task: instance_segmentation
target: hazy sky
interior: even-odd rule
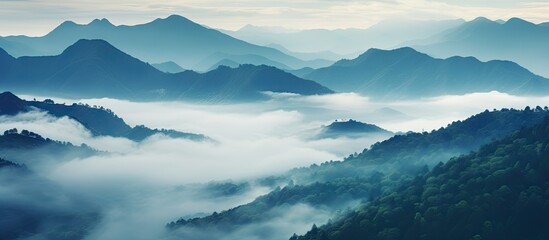
[[[87,23],[96,18],[109,18],[115,25],[124,24],[130,25],[147,22],[159,17],[165,17],[171,14],[183,15],[194,21],[216,28],[237,29],[246,24],[277,26],[284,26],[294,28],[365,28],[379,21],[390,18],[437,19],[462,18],[469,20],[479,16],[485,16],[492,19],[506,19],[517,16],[537,23],[549,21],[549,0],[405,0],[283,0],[279,1],[265,0],[160,0],[154,1],[134,0],[0,0],[0,35],[43,35],[65,20],[72,20],[79,23]]]

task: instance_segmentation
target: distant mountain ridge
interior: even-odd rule
[[[169,100],[184,99],[200,101],[241,101],[267,99],[262,91],[284,92],[308,95],[332,93],[332,91],[312,81],[301,79],[272,67],[244,65],[234,69],[219,68],[213,71],[202,74],[190,71],[173,74],[164,73],[145,63],[117,49],[104,40],[79,40],[57,56],[13,58],[4,51],[0,51],[0,87],[9,90],[36,94],[78,98],[95,97],[106,97],[137,100]]]
[[[371,97],[383,99],[398,99],[428,97],[452,94],[463,94],[475,92],[483,92],[496,91],[521,95],[542,95],[549,92],[549,80],[534,74],[513,62],[496,60],[487,62],[482,62],[472,57],[453,57],[446,59],[436,59],[408,47],[391,50],[370,49],[355,59],[338,61],[329,67],[318,69],[304,76],[304,78],[314,80],[336,91],[357,92]]]
[[[174,62],[170,61],[166,62],[153,64],[150,64],[157,69],[163,72],[168,73],[177,73],[185,71],[183,68]]]
[[[159,18],[147,23],[133,26],[120,25],[116,27],[106,19],[96,19],[88,24],[77,24],[71,21],[64,22],[45,36],[41,37],[11,36],[0,38],[0,47],[4,48],[14,56],[33,56],[56,55],[75,42],[80,39],[104,39],[123,51],[146,61],[155,63],[173,61],[186,69],[193,69],[197,63],[215,54],[241,55],[252,54],[258,55],[294,68],[315,67],[313,62],[309,63],[271,48],[251,44],[241,40],[231,37],[216,30],[205,27],[179,15],[172,15],[163,19]],[[248,64],[259,64],[254,62],[244,62]],[[195,69],[203,71],[207,69]]]
[[[549,77],[549,43],[549,28],[546,27],[546,23],[539,24],[535,24],[519,18],[512,18],[502,23],[495,22],[483,17],[480,17],[456,27],[427,38],[423,40],[413,41],[406,43],[407,46],[411,46],[421,51],[437,57],[448,57],[456,55],[467,56],[474,56],[484,61],[496,59],[508,60],[516,62],[532,71],[545,77]]]
[[[309,29],[305,30],[285,29],[255,26],[248,25],[236,31],[223,31],[226,33],[237,38],[260,45],[279,45],[294,52],[302,52],[311,55],[323,56],[327,59],[336,60],[335,58],[326,56],[326,51],[335,53],[346,56],[353,56],[370,48],[393,48],[404,42],[418,39],[422,39],[460,25],[465,21],[461,19],[434,21],[422,21],[406,19],[393,19],[383,21],[365,29],[350,28],[346,29],[336,29],[332,30],[324,29]]]

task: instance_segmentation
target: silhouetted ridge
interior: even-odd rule
[[[77,42],[70,46],[62,52],[61,56],[67,57],[70,56],[82,58],[85,57],[93,57],[95,56],[108,58],[115,54],[122,55],[129,57],[131,57],[113,46],[105,40],[97,39],[82,39],[77,41]]]
[[[100,19],[95,19],[87,25],[92,26],[105,27],[109,27],[114,26],[108,19],[104,18]]]
[[[25,109],[26,105],[24,101],[16,96],[10,92],[5,92],[0,94],[0,115],[5,115],[3,114],[12,115],[16,114],[19,112]]]
[[[179,15],[171,15],[166,18],[158,18],[151,22],[151,28],[158,28],[154,30],[159,30],[174,31],[177,29],[184,29],[187,31],[191,30],[194,31],[203,31],[208,29],[205,27],[190,20],[189,19]]]
[[[12,62],[16,59],[4,50],[5,49],[0,48],[0,74],[4,71],[8,71]],[[1,78],[0,81],[1,83]]]
[[[511,25],[521,27],[535,26],[536,25],[532,23],[524,20],[520,18],[514,17],[515,18],[510,18],[509,20],[505,22],[505,25]]]

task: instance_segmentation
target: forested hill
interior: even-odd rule
[[[48,99],[44,101],[26,101],[9,92],[0,93],[0,115],[13,115],[19,113],[30,111],[34,108],[45,111],[56,117],[69,117],[80,123],[84,126],[95,136],[102,136],[125,137],[135,141],[140,141],[155,134],[162,134],[177,138],[185,138],[197,141],[210,139],[203,135],[163,129],[151,129],[141,125],[132,127],[125,123],[123,119],[110,110],[99,106],[90,106],[86,104],[78,104],[74,103],[70,105],[60,104]]]
[[[169,229],[192,228],[210,229],[212,231],[235,231],[249,224],[256,224],[275,218],[280,217],[287,207],[299,204],[306,204],[318,209],[333,211],[341,210],[356,201],[366,201],[385,192],[392,192],[404,182],[412,181],[417,174],[427,173],[428,169],[425,163],[445,162],[454,157],[477,149],[482,145],[507,136],[523,128],[533,126],[542,122],[544,118],[549,117],[549,111],[538,108],[523,110],[513,110],[505,109],[498,111],[486,111],[471,117],[463,121],[454,122],[447,127],[430,133],[410,133],[387,140],[375,145],[372,149],[377,155],[367,155],[368,150],[361,154],[354,155],[344,161],[335,161],[293,170],[278,178],[280,185],[285,185],[285,181],[291,182],[284,187],[273,191],[256,199],[250,203],[204,217],[187,219],[182,218],[168,224]],[[451,149],[454,145],[459,147]]]
[[[476,240],[529,239],[549,239],[549,169],[549,121],[547,117],[542,123],[534,127],[525,129],[502,140],[486,145],[476,152],[451,160],[445,164],[440,164],[427,174],[418,177],[412,182],[404,184],[397,192],[389,192],[357,210],[333,222],[319,228],[315,226],[304,236],[293,236],[290,240],[301,240],[406,239],[442,239],[453,240],[472,239]]]
[[[348,159],[350,161],[385,163],[395,161],[403,162],[410,161],[419,161],[423,160],[430,163],[437,162],[441,160],[439,156],[444,153],[465,153],[469,151],[474,150],[480,146],[501,138],[523,127],[528,127],[539,123],[547,116],[549,116],[549,109],[546,107],[538,107],[532,108],[528,107],[523,110],[507,109],[503,109],[499,111],[485,111],[470,117],[462,121],[456,121],[443,128],[427,133],[408,133],[404,135],[398,135],[387,140],[373,145],[370,149],[366,149],[361,153]],[[431,154],[424,154],[429,151]]]
[[[545,117],[549,116],[549,109],[540,107],[532,108],[528,107],[523,110],[507,109],[488,111],[488,110],[470,117],[462,121],[456,121],[443,128],[429,132],[418,133],[412,132],[401,135],[397,135],[387,140],[376,143],[369,148],[358,154],[352,154],[343,161],[334,161],[308,167],[295,169],[287,175],[299,184],[310,183],[317,181],[327,181],[343,177],[361,176],[365,171],[369,172],[381,165],[391,165],[401,171],[406,171],[420,168],[426,165],[433,166],[440,162],[444,162],[453,157],[476,150],[481,146],[502,138],[524,127],[530,127],[540,123]]]
[[[4,131],[3,135],[0,135],[0,156],[21,164],[25,164],[31,168],[43,166],[50,164],[53,162],[61,162],[71,160],[77,158],[85,158],[100,153],[102,153],[91,148],[86,145],[76,146],[70,143],[58,141],[43,137],[36,133],[26,130],[19,131],[16,129],[11,129]]]

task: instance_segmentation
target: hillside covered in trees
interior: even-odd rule
[[[200,141],[209,140],[209,138],[201,134],[188,133],[165,129],[151,129],[142,125],[131,127],[121,118],[109,109],[99,106],[92,106],[85,104],[74,103],[70,105],[55,103],[52,99],[47,99],[43,101],[29,101],[23,100],[10,92],[5,92],[0,94],[0,115],[14,115],[18,113],[28,112],[34,109],[45,111],[49,114],[58,117],[68,117],[80,123],[84,126],[95,136],[101,136],[124,137],[134,141],[141,141],[155,134],[163,134],[175,138],[184,138],[196,141]]]
[[[549,180],[549,117],[540,124],[531,128],[524,129],[502,140],[484,146],[476,152],[450,160],[447,164],[440,163],[428,173],[420,176],[410,182],[404,183],[397,191],[385,193],[380,197],[338,220],[321,227],[314,226],[304,237],[293,236],[290,240],[383,239],[521,239],[547,239],[549,235]]]
[[[429,167],[440,167],[433,162],[445,162],[453,157],[465,154],[477,149],[482,145],[504,137],[523,128],[531,127],[542,122],[544,118],[549,117],[549,111],[539,108],[523,110],[504,109],[499,111],[487,111],[473,116],[465,120],[455,122],[444,128],[428,133],[408,133],[404,135],[400,135],[374,145],[360,154],[353,155],[343,161],[334,161],[308,167],[295,169],[282,176],[271,178],[276,183],[284,186],[256,199],[250,203],[204,217],[188,219],[183,218],[168,224],[168,228],[174,230],[182,227],[189,228],[202,228],[220,231],[233,231],[246,225],[269,220],[280,216],[280,211],[296,204],[306,204],[328,211],[335,212],[344,208],[355,206],[357,202],[366,202],[388,192],[392,192],[404,183],[413,181],[416,176],[428,173]]]

